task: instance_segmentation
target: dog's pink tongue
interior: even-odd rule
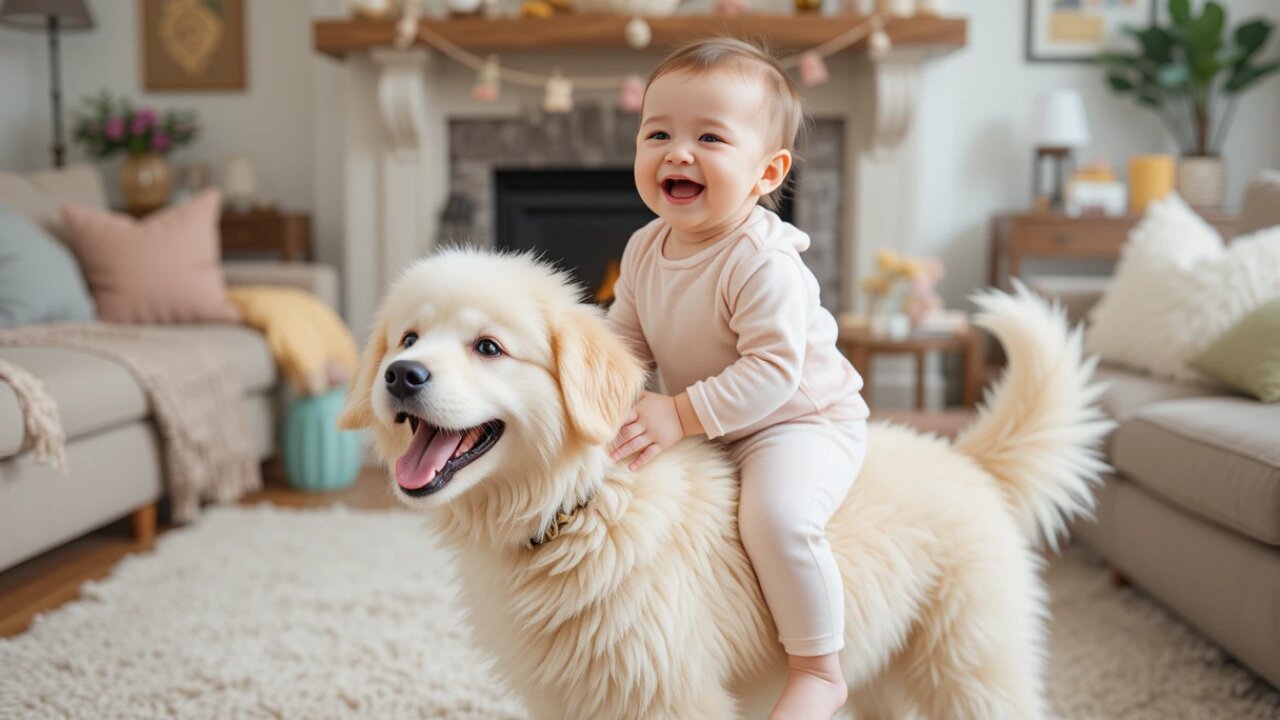
[[[411,444],[403,456],[399,458],[396,464],[396,475],[398,483],[402,488],[409,490],[419,489],[433,480],[440,470],[451,457],[463,439],[463,434],[456,432],[437,431],[431,428],[425,423],[420,424]]]

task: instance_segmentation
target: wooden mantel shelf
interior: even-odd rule
[[[622,15],[585,14],[561,16],[550,19],[518,18],[500,19],[462,18],[443,20],[420,20],[421,24],[461,47],[473,51],[498,51],[629,50],[624,40],[624,27],[630,18]],[[840,35],[865,19],[855,15],[754,15],[734,18],[710,15],[681,15],[645,18],[652,30],[652,49],[663,51],[694,38],[723,33],[744,38],[766,38],[775,51],[786,52],[812,48]],[[348,18],[314,21],[315,49],[338,59],[377,48],[394,46],[395,22]],[[913,47],[941,55],[963,47],[966,43],[967,23],[966,19],[929,16],[890,19],[885,28],[895,47]],[[850,48],[851,52],[865,51],[865,40]]]

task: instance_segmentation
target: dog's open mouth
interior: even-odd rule
[[[466,430],[454,430],[434,427],[421,419],[402,412],[395,417],[398,424],[408,421],[414,434],[413,439],[405,454],[398,459],[395,470],[398,484],[405,493],[414,497],[423,497],[443,489],[451,480],[456,472],[481,456],[493,447],[503,432],[504,424],[496,420]]]

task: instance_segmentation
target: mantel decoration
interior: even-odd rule
[[[592,76],[569,76],[556,69],[551,74],[526,71],[502,65],[497,55],[480,56],[464,49],[418,22],[422,14],[421,1],[404,0],[396,26],[395,47],[404,49],[420,43],[428,46],[477,73],[471,97],[482,102],[492,103],[498,100],[502,83],[541,90],[544,94],[543,109],[550,113],[566,113],[572,111],[574,90],[615,90],[620,107],[627,112],[639,112],[645,84],[639,74]],[[828,81],[825,59],[865,39],[872,57],[882,57],[891,47],[891,41],[884,29],[891,14],[877,11],[848,30],[816,47],[780,58],[780,66],[797,73],[802,84],[809,87]],[[648,46],[652,36],[651,29],[642,17],[636,15],[625,25],[624,38],[630,47],[642,49]],[[743,6],[734,5],[734,13]]]
[[[1242,23],[1224,39],[1227,15],[1220,3],[1207,0],[1198,16],[1192,14],[1189,0],[1170,0],[1167,8],[1171,24],[1125,29],[1140,42],[1141,50],[1132,53],[1114,52],[1100,56],[1110,88],[1120,94],[1132,94],[1136,101],[1156,112],[1177,144],[1183,156],[1178,167],[1178,192],[1192,207],[1221,207],[1226,174],[1220,154],[1241,94],[1280,69],[1280,60],[1262,61],[1260,57],[1273,29],[1273,23],[1261,17]]]
[[[165,205],[171,190],[171,174],[165,154],[195,140],[199,131],[194,111],[167,111],[162,114],[149,107],[135,108],[127,99],[115,99],[106,90],[97,96],[87,98],[82,109],[75,119],[74,137],[96,159],[106,159],[120,152],[128,155],[119,172],[120,188],[128,210],[141,213]]]

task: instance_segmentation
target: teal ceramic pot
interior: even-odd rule
[[[286,416],[283,431],[283,457],[286,473],[292,486],[299,489],[317,491],[336,490],[350,486],[358,475],[361,463],[361,443],[358,433],[338,430],[337,419],[345,403],[346,388],[339,388],[323,394],[298,398],[292,404]]]

